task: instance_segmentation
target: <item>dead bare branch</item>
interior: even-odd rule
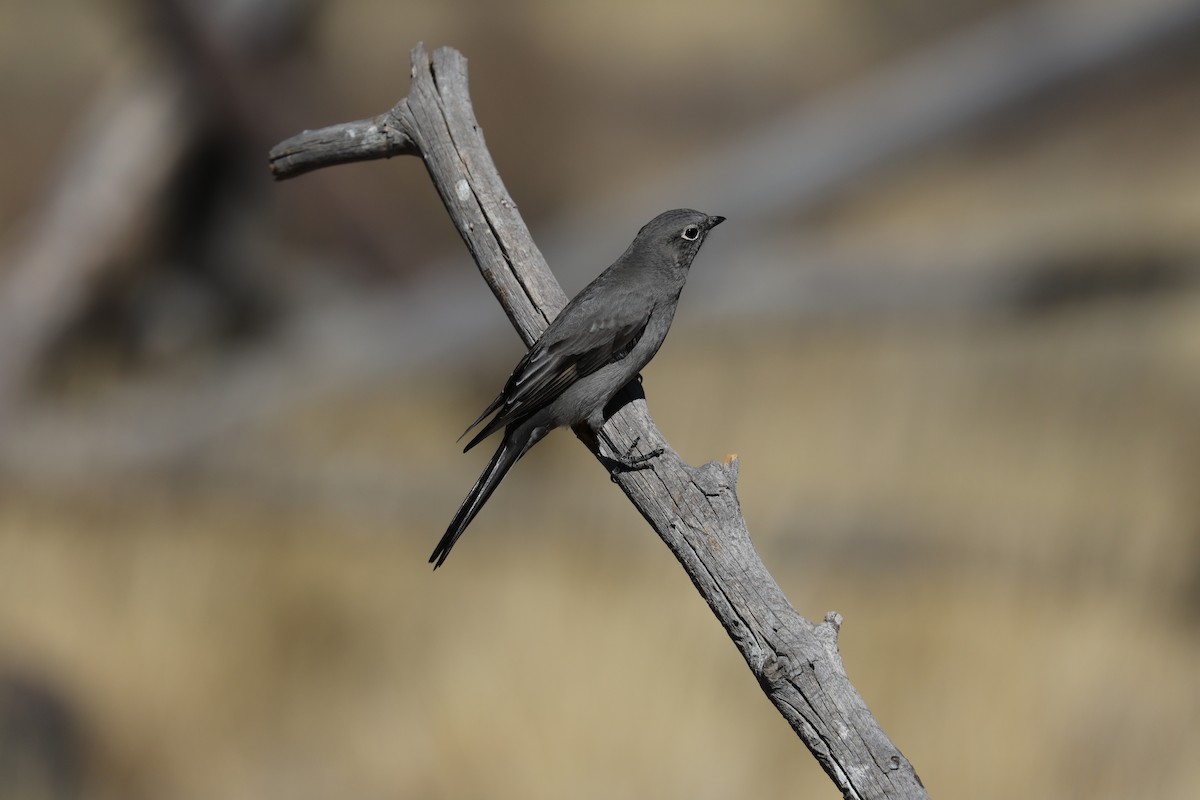
[[[763,690],[847,798],[923,798],[927,796],[910,763],[888,739],[847,677],[836,645],[841,619],[834,613],[817,625],[807,621],[792,607],[754,549],[735,493],[738,463],[734,456],[696,468],[686,465],[654,425],[639,389],[620,397],[604,433],[620,453],[635,443],[665,451],[650,469],[616,476],[622,489],[671,550],[740,651]],[[419,45],[412,53],[412,84],[409,96],[372,124],[401,132],[420,154],[447,210],[490,287],[526,343],[532,343],[566,301],[507,192],[491,160],[469,100],[465,57],[451,49],[440,49],[430,57]],[[378,156],[380,140],[355,137],[351,142],[327,128],[292,138],[271,153],[273,161],[285,153],[303,152],[305,168]]]

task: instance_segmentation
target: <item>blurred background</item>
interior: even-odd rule
[[[265,165],[269,147],[301,130],[377,115],[407,94],[410,47],[452,45],[468,56],[474,106],[501,175],[569,295],[608,264],[656,212],[685,205],[728,217],[696,262],[671,338],[644,376],[651,413],[690,464],[739,453],[742,508],[764,559],[802,615],[844,614],[841,647],[852,681],[935,797],[1195,798],[1200,792],[1200,101],[1200,4],[1192,0],[938,0],[549,3],[113,0],[0,1],[4,174],[0,187],[0,798],[465,798],[837,796],[833,787],[767,701],[669,553],[571,435],[553,435],[514,471],[436,576],[425,559],[490,453],[461,454],[454,438],[492,397],[523,350],[454,232],[418,159],[346,165],[275,185]]]

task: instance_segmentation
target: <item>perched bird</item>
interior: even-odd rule
[[[624,253],[565,306],[516,366],[501,392],[467,429],[464,436],[494,412],[495,416],[465,445],[464,452],[503,427],[503,439],[485,470],[468,494],[428,561],[436,568],[443,564],[453,546],[514,463],[554,428],[585,423],[597,437],[605,421],[602,412],[614,395],[633,379],[658,351],[668,333],[690,266],[710,230],[725,219],[685,208],[661,213],[642,228]],[[619,460],[616,465],[636,470],[644,458],[627,463]]]

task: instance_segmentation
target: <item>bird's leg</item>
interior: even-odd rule
[[[614,458],[603,453],[600,446],[601,439],[610,452],[617,453],[617,448],[608,435],[603,432],[602,428],[594,428],[586,422],[576,425],[573,429],[577,436],[595,452],[597,457],[608,470],[614,481],[617,474],[624,472],[637,471],[649,468],[648,462],[666,452],[661,448],[657,448],[647,453],[635,453],[640,437],[633,442],[623,455]]]
[[[657,448],[645,453],[634,453],[640,441],[640,437],[636,437],[620,460],[621,466],[627,471],[639,470],[647,468],[646,463],[660,456],[665,452],[664,448]]]
[[[650,463],[667,451],[658,446],[652,451],[641,453],[637,452],[637,445],[643,438],[637,437],[621,456],[611,457],[599,452],[600,462],[608,468],[608,476],[615,482],[619,473],[635,473],[639,470],[650,468]],[[614,453],[618,452],[617,446],[604,430],[600,429],[599,436],[608,447],[608,451]]]

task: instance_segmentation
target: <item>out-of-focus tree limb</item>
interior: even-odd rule
[[[739,218],[752,241],[741,243],[756,263],[772,255],[755,222],[757,217],[795,214],[920,148],[928,147],[1026,100],[1136,56],[1157,53],[1164,45],[1194,37],[1200,26],[1200,4],[1192,0],[1148,0],[1098,4],[1076,0],[1038,0],[1002,12],[843,87],[836,88],[724,150],[704,154],[669,176],[655,176],[653,189],[633,187],[623,195],[621,206],[650,207],[649,195],[692,198],[688,202],[727,207],[726,198],[739,198]],[[380,331],[404,331],[414,312],[406,299],[377,295],[358,302],[334,302],[310,308],[287,324],[267,348],[246,348],[192,386],[157,378],[121,388],[96,405],[67,412],[48,406],[0,437],[0,461],[57,479],[86,452],[97,463],[125,469],[152,468],[184,457],[250,420],[263,418],[327,392],[392,371],[412,351],[454,338],[444,330],[425,344],[411,341],[401,354]],[[822,315],[866,307],[900,315],[926,313],[930,303],[970,315],[1009,298],[994,289],[1012,283],[1006,274],[939,275],[933,287],[927,274],[839,266],[825,279],[777,284],[772,293],[776,307],[801,294],[820,303]],[[547,253],[586,252],[596,246],[595,218],[618,218],[624,209],[602,200],[573,219],[562,219],[538,237]],[[271,165],[277,180],[310,170],[327,134],[308,132],[279,145]],[[397,155],[405,147],[393,128],[380,127],[381,140],[344,141],[337,162]],[[0,364],[0,399],[14,372]],[[774,166],[770,184],[760,183],[761,162]],[[722,234],[726,248],[739,248],[736,230]],[[11,367],[24,346],[0,355]],[[0,308],[14,308],[21,302],[0,296]],[[17,270],[8,269],[0,279],[12,281]],[[795,258],[797,244],[785,248]]]

